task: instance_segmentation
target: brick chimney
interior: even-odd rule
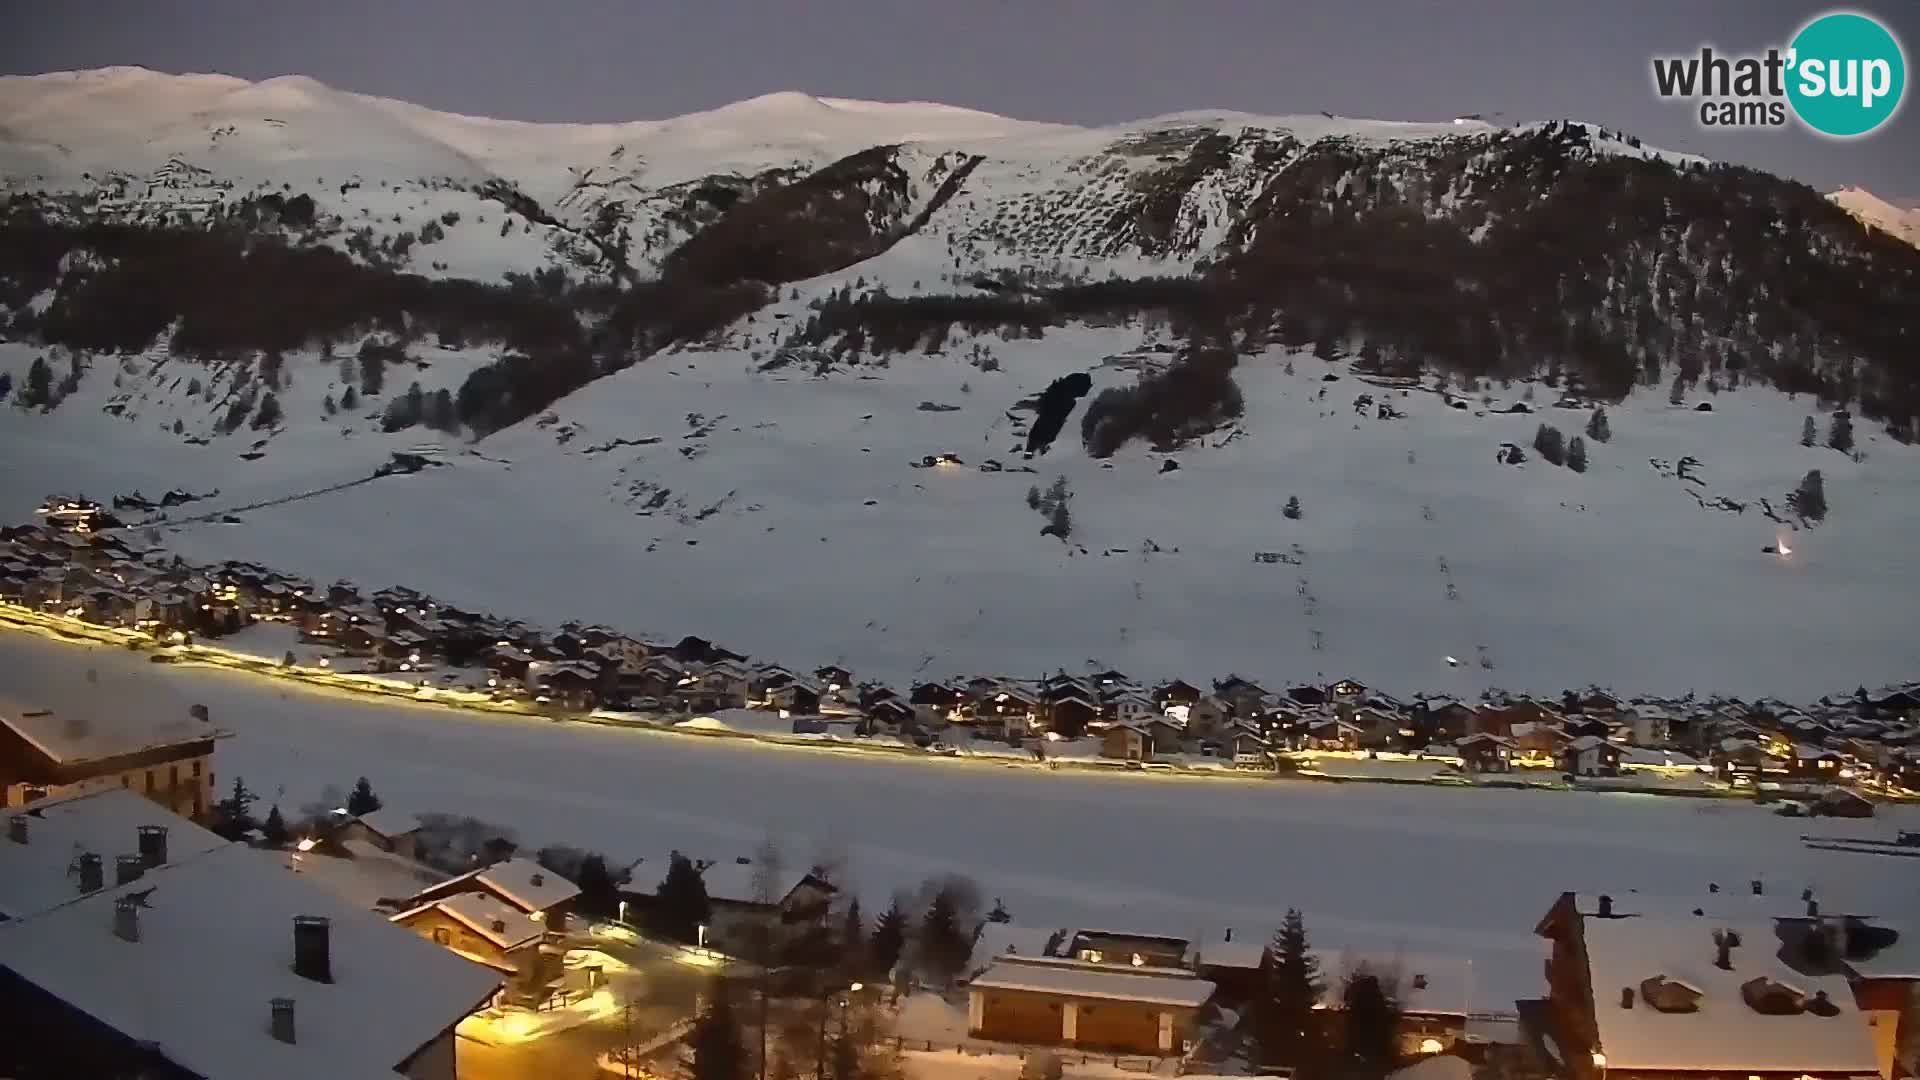
[[[1613,898],[1609,895],[1601,895],[1598,899],[1598,917],[1603,918],[1613,918]]]
[[[90,852],[83,852],[78,858],[79,891],[84,894],[88,894],[99,891],[103,886],[103,863],[100,855]]]
[[[299,976],[316,982],[331,983],[330,944],[330,920],[325,917],[301,915],[293,919],[294,945],[294,971]]]
[[[138,827],[138,850],[144,866],[149,869],[156,868],[167,862],[167,827],[160,825],[144,825]]]
[[[295,1013],[295,1002],[293,998],[278,997],[270,999],[271,1018],[270,1023],[270,1032],[275,1040],[288,1044],[296,1044]]]
[[[116,857],[116,885],[125,885],[140,879],[146,868],[141,856],[134,854],[123,854]]]
[[[114,935],[124,941],[136,944],[140,939],[139,914],[140,902],[132,897],[123,895],[115,899],[113,929]]]
[[[29,843],[29,834],[30,818],[24,814],[10,815],[8,826],[8,836],[11,842],[23,845]]]

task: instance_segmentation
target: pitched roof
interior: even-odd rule
[[[101,855],[107,882],[112,879],[115,856],[138,852],[138,828],[158,825],[169,829],[166,839],[169,861],[186,859],[225,846],[227,841],[129,790],[113,787],[89,793],[43,800],[6,812],[6,817],[22,816],[26,819],[27,844],[0,837],[0,919],[22,919],[79,897],[77,877],[72,869],[82,851]]]
[[[0,722],[56,763],[71,764],[100,760],[157,748],[181,745],[218,738],[222,731],[191,716],[185,702],[153,701],[144,686],[136,691],[131,684],[102,680],[86,685],[85,692],[62,693],[60,712],[46,705],[32,704],[9,698],[0,698]]]
[[[539,938],[547,930],[544,923],[484,892],[469,892],[455,894],[392,917],[392,921],[401,922],[413,914],[428,908],[437,908],[504,950],[510,950]]]
[[[387,807],[357,816],[357,820],[371,832],[382,837],[392,838],[416,831],[420,828],[420,822],[415,815]]]
[[[299,876],[239,844],[148,872],[142,879],[0,927],[0,965],[131,1039],[154,1043],[168,1059],[209,1080],[245,1080],[268,1075],[287,1080],[385,1076],[479,1005],[501,984],[497,974],[307,885]],[[332,984],[309,981],[292,970],[295,915],[329,918]],[[149,893],[139,913],[139,941],[130,943],[114,935],[115,901],[122,893]],[[275,997],[295,1000],[296,1044],[279,1043],[269,1032],[270,1003]]]
[[[710,900],[737,903],[758,903],[760,890],[756,878],[757,867],[749,860],[737,860],[718,862],[702,870],[703,883]],[[771,882],[771,902],[778,903],[783,900],[804,882],[810,875],[805,868],[785,868]]]
[[[1806,976],[1788,967],[1775,956],[1776,939],[1772,923],[1644,918],[1623,919],[1582,918],[1601,1053],[1605,1053],[1608,1069],[1846,1073],[1877,1074],[1878,1062],[1871,1034],[1843,976]],[[1823,990],[1838,1014],[1769,1015],[1756,1011],[1743,997],[1742,986],[1761,976],[1791,987],[1808,997]],[[1682,982],[1700,994],[1695,1012],[1663,1013],[1639,998],[1641,983],[1656,977]],[[1717,967],[1712,932],[1717,929],[1734,929],[1744,943],[1733,950],[1731,971]],[[1634,1007],[1622,1008],[1622,987],[1635,989]]]
[[[1019,959],[1008,957],[999,959],[970,981],[971,988],[1019,991],[1074,997],[1197,1008],[1211,998],[1216,984],[1197,978],[1166,973],[1164,968],[1145,974],[1131,969],[1058,960],[1050,962],[1035,958]]]
[[[580,890],[573,882],[529,859],[511,858],[473,871],[468,875],[521,908],[526,912],[544,910],[579,895]]]

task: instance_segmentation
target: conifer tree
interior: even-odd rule
[[[1255,1002],[1257,1039],[1263,1064],[1303,1067],[1314,1063],[1321,1042],[1314,1008],[1326,986],[1320,976],[1317,958],[1311,952],[1301,912],[1290,908],[1264,955],[1265,983],[1263,995]]]
[[[671,856],[667,873],[656,889],[655,925],[658,932],[687,945],[699,942],[699,927],[709,920],[710,906],[702,875],[688,858],[676,851]]]

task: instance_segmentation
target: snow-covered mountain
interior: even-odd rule
[[[1829,199],[1862,222],[1899,238],[1920,248],[1920,208],[1901,208],[1882,199],[1871,192],[1859,187],[1844,187],[1829,194]]]
[[[212,492],[159,526],[162,541],[191,558],[247,558],[317,578],[416,586],[449,602],[552,624],[576,618],[664,636],[692,633],[786,664],[841,663],[892,680],[978,669],[1028,675],[1096,660],[1153,676],[1355,677],[1396,691],[1559,690],[1575,684],[1807,696],[1910,676],[1910,597],[1888,583],[1917,579],[1916,387],[1909,365],[1920,265],[1797,185],[1641,146],[1626,134],[1562,120],[1517,128],[1195,112],[1097,129],[1030,123],[941,105],[865,103],[782,93],[668,121],[537,125],[449,115],[288,78],[260,82],[114,69],[0,80],[0,370],[12,392],[0,415],[0,520],[23,520],[47,493]],[[398,450],[440,447],[442,467],[360,483]],[[1031,504],[1059,479],[1070,493],[1068,537]],[[1788,497],[1814,469],[1824,478],[1825,522]],[[1579,435],[1586,471],[1551,463]]]

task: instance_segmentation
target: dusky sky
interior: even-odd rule
[[[1911,103],[1871,137],[1844,142],[1823,139],[1797,127],[1732,133],[1698,127],[1694,105],[1657,98],[1649,75],[1652,56],[1695,54],[1703,43],[1734,54],[1785,44],[1799,25],[1836,5],[1780,0],[1165,0],[629,0],[330,0],[319,2],[90,0],[0,1],[0,73],[21,74],[127,64],[174,72],[214,71],[252,79],[302,73],[343,89],[412,101],[447,111],[529,120],[611,121],[667,117],[778,90],[877,100],[933,100],[1031,119],[1095,125],[1202,107],[1423,120],[1476,112],[1501,123],[1573,117],[1623,129],[1655,145],[1756,166],[1827,189],[1853,183],[1908,206],[1920,200],[1920,110]],[[1874,0],[1850,6],[1889,24],[1906,48],[1910,68],[1920,51],[1920,2]]]

